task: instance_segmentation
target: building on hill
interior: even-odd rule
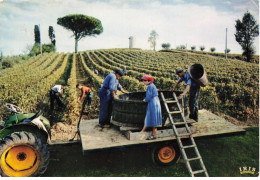
[[[132,36],[130,36],[129,39],[129,48],[134,48],[134,44],[135,38]]]

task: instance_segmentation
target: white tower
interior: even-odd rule
[[[135,37],[131,36],[129,38],[129,48],[134,48],[134,38]]]

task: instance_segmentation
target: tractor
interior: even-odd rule
[[[21,110],[18,106],[11,104],[7,103],[5,106],[11,113],[9,117],[5,120],[0,120],[0,176],[20,177],[35,176],[40,176],[46,171],[49,161],[50,154],[47,145],[50,141],[50,123],[48,119],[42,116],[41,110],[36,113],[26,113]]]

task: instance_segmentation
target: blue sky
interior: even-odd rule
[[[226,28],[228,28],[228,47],[232,53],[242,53],[241,47],[235,40],[235,21],[242,18],[245,12],[249,11],[259,23],[259,0],[95,0],[97,1],[89,0],[0,0],[0,50],[2,50],[4,55],[15,55],[27,53],[29,48],[34,44],[34,25],[40,24],[41,35],[42,43],[51,43],[48,34],[48,30],[49,26],[53,26],[55,31],[57,47],[58,52],[74,52],[74,39],[71,32],[58,25],[57,24],[57,18],[62,17],[68,14],[83,14],[100,19],[104,28],[104,32],[98,36],[94,37],[87,37],[79,41],[79,51],[94,49],[121,48],[128,48],[130,35],[134,37],[134,48],[151,49],[148,40],[150,32],[154,29],[159,35],[157,41],[156,51],[161,49],[161,43],[170,43],[173,49],[180,45],[187,45],[188,50],[193,44],[198,50],[200,46],[204,46],[208,52],[211,47],[215,47],[217,52],[224,52],[225,46],[225,38]],[[257,54],[259,54],[259,38],[256,38],[254,44]]]

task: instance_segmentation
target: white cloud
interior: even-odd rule
[[[162,1],[138,0],[85,1],[79,0],[51,0],[41,1],[31,0],[23,1],[24,8],[19,8],[17,0],[9,4],[4,1],[0,6],[0,23],[5,25],[0,27],[0,49],[7,51],[5,54],[12,52],[16,54],[20,53],[25,49],[26,45],[34,43],[34,25],[40,23],[42,43],[50,43],[48,35],[48,27],[53,26],[56,34],[57,50],[60,52],[74,51],[74,39],[71,32],[56,24],[57,18],[62,17],[68,14],[85,14],[100,19],[104,28],[104,32],[95,38],[93,37],[87,37],[79,41],[79,50],[111,48],[124,48],[128,47],[129,36],[135,36],[135,46],[144,49],[149,49],[148,37],[153,28],[159,35],[157,45],[157,49],[161,49],[161,44],[165,42],[169,42],[172,48],[182,44],[187,45],[189,49],[193,45],[199,46],[204,45],[208,51],[210,47],[215,47],[217,52],[224,52],[225,44],[225,32],[228,27],[228,48],[231,49],[231,53],[241,53],[241,49],[234,37],[235,30],[234,25],[236,19],[242,19],[245,7],[254,12],[258,12],[251,2],[236,4],[237,12],[229,11],[220,11],[220,9],[207,5],[202,6],[197,4],[187,3],[182,0],[177,0],[172,3],[167,4]],[[255,42],[259,54],[258,47],[259,37]],[[228,3],[232,5],[232,0]],[[255,16],[258,22],[258,16]]]

